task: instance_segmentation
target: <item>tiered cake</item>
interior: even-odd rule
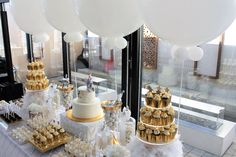
[[[44,66],[42,62],[40,61],[35,61],[33,62],[28,64],[27,68],[28,70],[26,77],[27,78],[26,83],[26,88],[29,90],[41,90],[46,89],[49,85],[49,81],[45,75],[44,68]]]
[[[167,143],[175,139],[175,136],[177,132],[177,127],[175,123],[174,122],[175,113],[171,103],[171,93],[169,89],[167,88],[163,89],[159,86],[156,91],[149,88],[149,92],[148,92],[145,97],[146,101],[146,105],[140,109],[140,122],[138,123],[137,132],[138,137],[143,140],[150,143],[157,143],[155,144]]]
[[[93,82],[91,74],[90,74],[87,80],[87,86],[82,86],[78,88],[78,98],[74,99],[72,102],[72,114],[70,109],[67,113],[67,117],[75,121],[86,122],[98,121],[99,120],[102,118],[103,118],[103,111],[101,107],[101,104],[100,99],[95,96],[95,89],[93,85]]]
[[[102,111],[100,99],[95,96],[95,91],[93,90],[89,90],[88,87],[84,86],[82,86],[78,88],[79,93],[77,98],[72,101],[72,113],[73,117],[79,119],[83,120],[83,118],[86,122],[86,119],[89,120],[95,119],[101,117],[103,111]]]

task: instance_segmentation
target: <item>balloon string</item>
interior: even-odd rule
[[[74,68],[76,74],[77,71],[76,62],[75,49],[73,45],[73,59],[75,59],[74,62]],[[76,95],[78,93],[77,88],[77,80],[76,75],[74,75],[75,83],[75,89]],[[69,44],[70,46],[72,45],[70,44]]]
[[[182,93],[183,81],[184,67],[184,59],[182,62],[181,75],[181,79],[179,93],[179,99],[178,112],[177,125],[179,129],[180,117],[180,111],[181,103]],[[179,130],[178,128],[177,133],[178,135]]]

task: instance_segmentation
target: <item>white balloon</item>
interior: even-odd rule
[[[119,37],[121,38],[116,38],[116,48],[120,49],[124,49],[127,45],[127,40],[123,38]]]
[[[228,28],[235,18],[236,14],[236,0],[178,0],[139,0],[140,11],[142,12],[145,23],[151,31],[161,38],[165,39],[174,44],[185,46],[195,46],[200,44],[211,40],[217,37]]]
[[[106,39],[105,43],[104,41],[104,46],[109,49],[115,49],[115,48],[119,49],[123,49],[127,46],[127,42],[126,39],[122,38],[123,37],[120,37],[116,38],[110,38]]]
[[[33,42],[37,43],[41,43],[45,42],[49,40],[49,35],[45,33],[41,34],[39,34],[33,35]]]
[[[64,37],[64,41],[68,43],[77,42],[79,42],[83,40],[83,35],[82,37],[81,33],[77,32],[75,33],[66,33],[66,35]]]
[[[171,55],[173,59],[180,60],[182,61],[183,59],[183,61],[187,59],[188,57],[188,52],[187,48],[183,47],[180,47],[176,45],[172,47],[171,51]]]
[[[96,34],[103,37],[122,37],[127,35],[133,32],[139,28],[143,23],[143,21],[141,18],[141,14],[137,4],[137,0],[77,0],[77,8],[79,16],[83,24],[90,30]]]
[[[204,52],[202,48],[198,47],[192,47],[188,48],[188,58],[193,61],[198,61],[202,59],[204,55]]]
[[[42,4],[40,0],[11,0],[10,3],[11,11],[15,21],[19,28],[25,32],[31,34],[39,34],[48,32],[52,31],[52,28],[51,27],[44,16],[42,9]]]
[[[115,47],[115,41],[116,43],[115,38],[109,38],[107,39],[106,39],[104,43],[104,47],[110,49],[114,49]]]
[[[79,19],[79,18],[75,9],[76,9],[75,4],[76,4],[74,0],[43,0],[44,4],[44,12],[47,19],[50,24],[58,30],[62,32],[68,33],[71,32],[80,32],[85,31],[86,28],[84,26]]]

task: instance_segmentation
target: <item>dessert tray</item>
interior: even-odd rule
[[[8,124],[11,124],[21,121],[22,119],[20,116],[13,112],[10,113],[2,114],[1,113],[0,118]]]
[[[179,137],[178,136],[174,136],[176,137],[168,142],[156,143],[148,142],[144,140],[143,140],[137,135],[136,134],[136,138],[143,143],[154,146],[158,146],[167,145],[172,143],[176,141]]]
[[[40,144],[35,142],[32,138],[28,141],[39,151],[43,153],[44,153],[55,148],[60,146],[69,142],[72,138],[68,133],[66,133],[64,138],[62,139],[57,140],[52,142],[52,143],[45,145],[44,147],[40,146]]]
[[[72,109],[71,109],[67,111],[66,114],[67,118],[68,118],[73,121],[78,122],[93,122],[98,121],[102,119],[103,119],[104,115],[102,112],[100,115],[99,115],[95,117],[89,118],[78,118],[74,117],[72,113]]]

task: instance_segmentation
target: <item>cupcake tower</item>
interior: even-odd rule
[[[49,85],[49,81],[46,76],[44,70],[44,64],[40,61],[35,61],[30,63],[29,63],[27,67],[28,71],[26,77],[27,79],[26,84],[26,88],[29,90],[41,90],[46,89]]]
[[[140,109],[140,122],[138,122],[137,130],[138,136],[141,139],[147,142],[152,143],[162,144],[163,143],[167,143],[173,140],[174,139],[177,132],[177,127],[175,123],[174,122],[175,112],[172,106],[171,101],[171,93],[169,89],[168,88],[162,89],[159,85],[156,90],[154,90],[149,87],[149,92],[145,95],[146,105]]]

